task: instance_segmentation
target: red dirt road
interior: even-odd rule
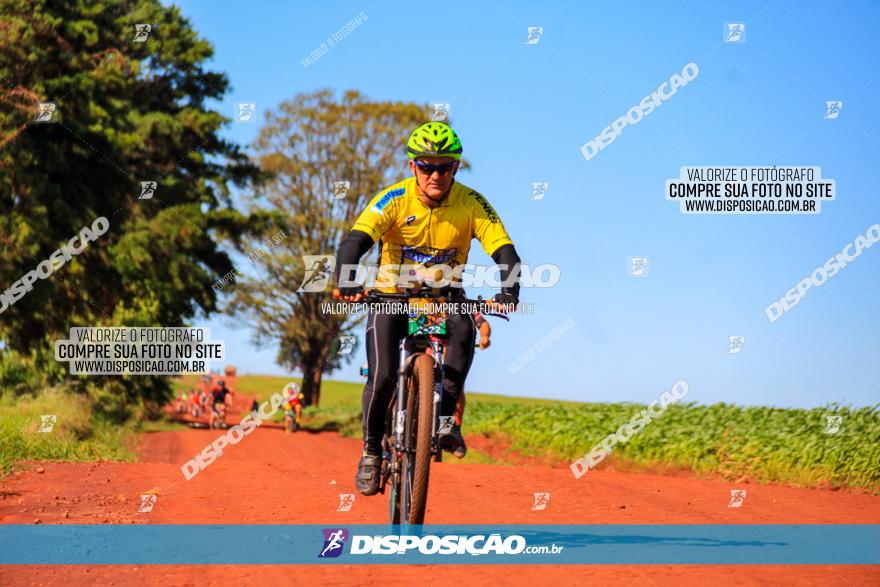
[[[357,496],[351,512],[336,512],[340,493],[354,493],[353,477],[360,447],[359,440],[342,438],[334,433],[286,435],[281,429],[262,427],[236,445],[190,481],[185,480],[179,468],[221,433],[204,429],[146,434],[140,441],[140,463],[34,463],[29,470],[0,481],[0,524],[257,523],[324,524],[385,523],[387,498]],[[696,524],[762,523],[880,523],[880,497],[854,493],[599,471],[575,480],[568,469],[536,465],[511,467],[443,462],[432,466],[427,518],[428,523],[579,523],[588,524],[663,523]],[[781,584],[880,585],[880,566],[719,566],[715,565],[459,566],[199,566],[0,566],[0,585],[146,584],[151,585],[366,585],[408,585],[417,580],[432,585],[455,581],[470,585],[577,583],[628,585],[678,585],[721,583],[728,585]],[[140,495],[151,491],[159,496],[151,513],[138,513]],[[546,511],[530,511],[535,491],[551,493]],[[728,508],[730,488],[748,490],[742,508]]]

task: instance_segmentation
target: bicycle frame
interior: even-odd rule
[[[414,489],[415,470],[420,457],[417,453],[418,437],[413,432],[413,425],[418,426],[418,413],[407,414],[408,404],[411,400],[415,409],[419,409],[420,401],[409,397],[409,385],[417,359],[424,355],[432,357],[434,376],[434,384],[430,433],[430,459],[439,461],[442,449],[439,440],[442,433],[449,431],[440,426],[440,413],[443,397],[443,368],[446,346],[444,329],[433,330],[429,324],[426,329],[418,328],[400,340],[398,378],[393,411],[389,408],[387,424],[383,444],[384,455],[380,478],[380,492],[384,493],[388,479],[392,481],[392,492],[390,496],[390,523],[409,525]],[[413,293],[389,293],[373,292],[365,298],[366,303],[389,301],[407,302],[414,298],[445,298],[435,291]],[[499,316],[507,320],[506,316],[494,313],[486,307],[492,303],[482,299],[470,300],[460,297],[454,301],[475,304],[475,309],[488,316]],[[426,493],[422,494],[419,508],[425,508]],[[424,485],[421,492],[427,492],[427,478]],[[407,431],[407,419],[411,428]]]

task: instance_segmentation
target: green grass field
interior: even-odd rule
[[[627,468],[690,470],[698,474],[734,479],[746,476],[762,482],[782,482],[807,486],[854,487],[880,492],[880,411],[877,407],[854,410],[836,405],[808,410],[737,406],[725,404],[704,405],[671,405],[668,411],[623,445],[618,445],[607,462]],[[512,450],[527,456],[550,457],[569,462],[585,455],[589,450],[645,406],[631,403],[586,403],[469,393],[464,432],[503,437]],[[320,408],[307,408],[306,428],[336,429],[346,436],[360,435],[360,400],[363,383],[324,381]],[[238,379],[238,388],[265,400],[290,380],[282,377],[246,376]],[[825,434],[828,415],[842,415],[842,427],[836,434]],[[468,462],[486,462],[486,456],[469,453]]]
[[[350,382],[323,380],[322,387],[321,408],[327,408],[341,406],[361,408],[361,396],[364,386],[363,381],[357,382]],[[273,392],[280,392],[289,381],[301,382],[298,377],[292,377],[252,375],[238,376],[236,385],[240,392],[248,396],[256,395],[259,401],[267,400]],[[535,398],[523,398],[470,392],[467,400],[480,401],[486,401],[490,400],[495,403],[537,406],[576,406],[585,404],[574,402]],[[191,389],[197,381],[196,376],[187,376],[174,380],[175,392],[181,389]]]
[[[22,396],[15,398],[10,395],[0,396],[0,475],[9,473],[19,461],[30,460],[92,461],[104,459],[130,461],[136,459],[133,450],[137,429],[134,424],[121,425],[100,421],[93,417],[88,398],[58,389],[49,389],[36,396]],[[44,414],[57,417],[49,432],[39,432]]]

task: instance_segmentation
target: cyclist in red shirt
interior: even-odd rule
[[[288,389],[283,406],[285,411],[285,431],[289,434],[294,428],[294,424],[298,428],[301,422],[302,406],[304,395],[297,386],[293,385]]]

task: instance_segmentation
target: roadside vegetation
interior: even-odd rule
[[[880,411],[875,407],[855,409],[835,405],[807,410],[763,407],[744,407],[721,403],[705,406],[691,404],[675,405],[627,442],[616,446],[607,461],[600,465],[659,470],[688,470],[701,475],[734,479],[746,478],[762,482],[780,482],[808,486],[865,488],[880,492]],[[645,405],[629,403],[597,404],[564,403],[528,406],[514,402],[501,403],[491,399],[468,401],[466,432],[490,436],[502,431],[510,440],[510,449],[523,454],[541,456],[549,454],[569,462],[582,457]],[[828,416],[842,416],[839,430],[830,434]]]
[[[698,476],[785,483],[812,487],[865,489],[880,494],[880,410],[877,406],[856,409],[835,405],[808,410],[714,404],[707,406],[684,404],[672,406],[627,443],[618,446],[598,467],[631,470],[689,472]],[[174,428],[174,424],[146,416],[156,411],[136,406],[124,420],[99,408],[105,403],[100,392],[80,393],[58,385],[37,394],[6,390],[0,394],[0,474],[9,473],[19,461],[38,460],[84,461],[95,460],[133,460],[137,433]],[[505,453],[567,464],[583,456],[644,406],[632,403],[582,403],[470,393],[465,419],[465,434],[482,436],[496,447],[502,445]],[[304,411],[304,429],[314,431],[336,431],[347,437],[359,437],[362,383],[325,381],[321,408],[307,407]],[[269,376],[240,376],[235,384],[241,395],[263,402],[292,379]],[[465,462],[478,463],[494,462],[492,457],[471,449]],[[183,377],[172,382],[176,391],[193,388],[195,377]],[[43,415],[57,415],[52,432],[39,432]],[[827,416],[841,416],[839,429],[832,433]],[[273,420],[283,422],[283,411],[278,411]]]
[[[776,482],[815,487],[851,487],[880,492],[880,410],[878,406],[855,409],[834,404],[810,410],[739,406],[721,403],[705,406],[690,404],[674,405],[625,444],[618,445],[600,467],[658,471],[689,471],[695,474],[735,480],[745,478],[760,482]],[[469,393],[464,428],[465,434],[479,434],[520,455],[569,463],[585,455],[645,405],[630,403],[586,403]],[[356,437],[360,435],[361,383],[326,381],[321,407],[305,409],[305,429],[339,431],[342,435]],[[282,377],[240,377],[238,386],[256,391],[262,401],[289,381]],[[839,430],[830,434],[828,416],[842,416]],[[468,455],[469,462],[487,462],[487,455]]]
[[[67,461],[85,461],[106,460],[129,461],[134,460],[135,456],[133,449],[140,426],[133,422],[120,424],[94,410],[93,401],[89,396],[75,393],[68,389],[57,387],[47,389],[38,394],[17,396],[7,393],[0,395],[0,476],[11,473],[21,461],[44,460]],[[44,416],[49,416],[44,423]],[[41,425],[46,431],[41,432]]]

